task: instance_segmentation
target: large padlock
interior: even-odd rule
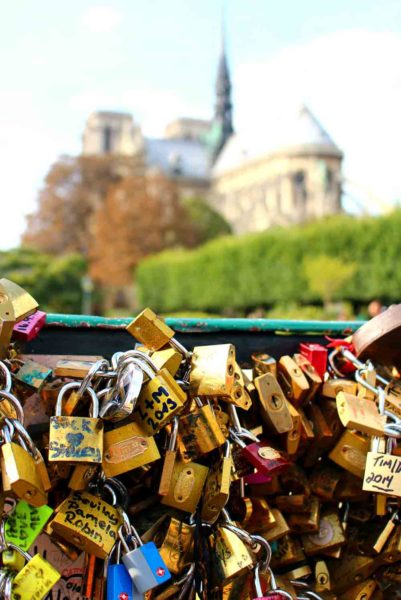
[[[191,522],[191,517],[188,523],[184,522],[172,517],[165,537],[159,551],[170,572],[176,575],[181,573],[184,568],[193,561],[193,555],[195,528],[195,524]]]
[[[118,540],[115,545],[109,557],[107,557],[105,566],[107,582],[107,596],[106,600],[133,600],[133,582],[124,564],[121,564],[121,540]],[[116,555],[116,560],[115,564],[111,564],[112,556],[115,551]]]
[[[197,459],[221,446],[225,443],[225,438],[220,427],[210,404],[203,404],[199,397],[195,397],[195,401],[196,405],[194,409],[186,414],[181,416],[179,421],[178,438],[183,445],[182,452],[183,459],[189,461]]]
[[[182,411],[187,398],[185,391],[179,385],[166,368],[158,372],[155,365],[150,366],[148,357],[146,357],[147,361],[141,360],[141,366],[144,371],[149,377],[149,381],[143,386],[134,411],[135,419],[143,430],[150,435],[154,435],[171,420],[178,413]]]
[[[191,396],[229,398],[233,392],[235,370],[236,366],[235,355],[235,347],[231,344],[221,344],[223,345],[201,346],[195,347],[193,351],[189,381],[190,387]]]
[[[98,399],[94,390],[90,387],[86,388],[91,399],[92,417],[66,416],[62,416],[62,404],[65,391],[67,386],[64,386],[60,391],[57,399],[56,408],[56,415],[50,418],[49,445],[49,462],[59,461],[68,462],[73,464],[82,462],[97,463],[102,463],[103,447],[103,422],[98,417],[99,408],[98,403]]]
[[[154,438],[145,434],[136,423],[132,422],[107,432],[104,435],[104,449],[102,465],[106,477],[115,477],[121,474],[151,463],[159,459],[160,455]]]
[[[55,516],[50,523],[50,532],[79,548],[104,560],[108,556],[118,537],[118,532],[122,523],[122,517],[119,509],[106,502],[101,498],[84,491],[74,491],[57,507]]]
[[[173,346],[187,358],[191,356],[188,350],[174,337],[175,333],[170,327],[149,308],[145,308],[126,328],[129,333],[150,350],[157,351],[168,344]]]
[[[30,504],[38,507],[47,504],[47,494],[43,486],[43,483],[37,470],[34,458],[29,451],[20,445],[12,441],[10,431],[14,433],[13,420],[6,419],[6,424],[2,430],[5,441],[1,447],[1,467],[4,490],[11,490],[20,498],[25,500]]]
[[[120,529],[119,535],[124,551],[122,555],[122,560],[138,592],[142,594],[162,584],[171,579],[171,575],[158,550],[154,542],[143,543],[138,533],[131,524],[129,530],[126,525]],[[125,534],[130,538],[134,548],[130,549],[129,545],[126,539]]]

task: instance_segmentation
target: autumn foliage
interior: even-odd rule
[[[88,260],[90,274],[93,280],[105,287],[117,287],[132,284],[133,269],[143,257],[165,248],[194,245],[197,241],[196,231],[180,202],[176,184],[159,173],[146,173],[140,159],[111,156],[88,157],[81,156],[76,158],[64,157],[52,166],[45,180],[45,184],[39,195],[37,211],[29,216],[27,229],[23,237],[23,245],[51,254],[58,255],[76,251]]]

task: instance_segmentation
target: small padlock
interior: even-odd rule
[[[235,347],[231,344],[221,344],[223,345],[201,346],[194,347],[191,363],[191,367],[189,379],[191,396],[229,398],[233,390],[235,369]]]
[[[216,529],[211,536],[211,543],[215,559],[214,564],[213,574],[216,585],[220,587],[233,579],[249,571],[253,566],[254,558],[247,546],[238,533],[242,530],[229,522],[225,522],[218,525]]]
[[[277,380],[273,374],[266,373],[255,378],[254,383],[258,393],[260,413],[269,430],[273,433],[285,433],[291,431],[293,424],[290,411],[284,394]]]
[[[11,420],[6,419],[6,424],[2,429],[5,442],[1,447],[1,466],[4,490],[11,489],[19,498],[24,499],[30,504],[34,506],[44,506],[47,502],[47,494],[44,489],[42,481],[37,471],[35,461],[33,457],[28,450],[12,441],[10,430],[15,431]]]
[[[181,573],[186,566],[192,562],[193,556],[195,529],[195,524],[190,521],[187,523],[172,517],[170,521],[169,526],[162,544],[159,551],[170,572],[176,575]]]
[[[126,328],[128,332],[132,335],[141,343],[149,349],[153,351],[159,350],[164,346],[170,344],[176,348],[185,358],[189,358],[190,354],[186,348],[174,337],[175,333],[170,327],[149,308],[145,308]]]
[[[154,438],[145,434],[136,423],[129,423],[109,431],[104,434],[104,448],[102,466],[106,477],[115,477],[121,474],[151,463],[159,459],[160,455]]]
[[[150,366],[148,356],[146,362],[141,360],[141,367],[148,376],[150,380],[143,386],[134,411],[135,419],[143,430],[150,435],[154,435],[172,419],[177,413],[182,411],[185,402],[187,398],[186,394],[172,376],[167,369],[163,369],[157,373],[155,365]]]
[[[121,540],[118,540],[112,550],[110,556],[106,558],[105,565],[107,584],[107,600],[133,600],[133,582],[124,564],[121,564]],[[112,557],[113,553],[116,553],[116,560],[115,564],[111,564]]]
[[[168,446],[165,452],[163,466],[158,492],[160,495],[165,496],[168,494],[173,474],[174,467],[177,456],[177,442],[179,422],[178,417],[174,417],[170,434],[168,440]]]
[[[47,561],[38,553],[33,557],[13,544],[9,542],[8,547],[21,553],[27,561],[26,565],[18,572],[13,581],[12,586],[12,597],[19,600],[31,600],[34,598],[38,600],[43,600],[61,577],[60,573]]]
[[[171,579],[171,575],[158,550],[154,542],[143,543],[138,533],[131,524],[128,530],[126,523],[125,527],[120,529],[119,534],[125,553],[122,554],[122,560],[133,582],[136,589],[142,594]],[[126,537],[126,534],[135,548],[130,550]]]
[[[234,442],[242,448],[241,456],[262,474],[271,477],[277,475],[285,470],[291,465],[283,453],[275,449],[266,441],[257,438],[245,430],[238,434],[233,429],[230,434]],[[245,436],[254,441],[248,445],[243,440]]]
[[[220,461],[215,461],[210,468],[205,485],[205,492],[203,496],[201,515],[202,520],[209,523],[215,522],[228,500],[230,492],[230,487],[232,478],[233,462],[231,455],[231,445],[229,441],[225,442],[224,455]]]
[[[111,358],[117,372],[117,379],[115,385],[105,394],[100,411],[100,416],[113,422],[117,422],[126,418],[132,414],[137,402],[142,388],[144,377],[143,369],[134,356],[129,356],[129,353],[119,355],[117,353]],[[139,354],[143,357],[142,353],[133,352],[133,354]]]
[[[37,309],[33,314],[16,323],[13,330],[13,336],[14,338],[23,340],[25,342],[31,341],[36,338],[40,331],[44,327],[46,320],[46,313]]]
[[[287,398],[296,408],[300,406],[305,402],[310,391],[310,386],[305,376],[301,370],[290,356],[286,355],[281,357],[278,363],[278,380]]]
[[[178,432],[178,438],[182,445],[182,454],[183,460],[195,460],[221,446],[225,443],[225,438],[223,434],[210,404],[203,404],[199,397],[195,397],[196,406],[195,409],[180,417]]]
[[[168,493],[162,498],[161,503],[190,513],[194,513],[199,503],[207,476],[209,471],[208,467],[199,464],[194,462],[189,462],[185,463],[180,461],[175,461],[169,488]]]
[[[96,463],[102,463],[103,447],[103,424],[102,420],[98,418],[98,399],[94,390],[90,387],[86,388],[91,399],[92,413],[92,417],[62,416],[62,404],[64,395],[68,384],[60,390],[56,405],[56,415],[50,418],[49,443],[49,462],[62,461],[74,464],[83,462]]]
[[[10,542],[16,545],[27,552],[43,529],[53,512],[53,509],[48,506],[35,507],[30,505],[23,500],[19,500],[16,504],[13,510],[7,514],[5,525],[5,539],[6,543]]]

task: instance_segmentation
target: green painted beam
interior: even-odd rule
[[[279,334],[304,333],[312,333],[318,335],[349,335],[361,326],[365,321],[313,321],[266,319],[251,319],[239,318],[235,319],[219,318],[212,319],[186,318],[166,318],[166,323],[178,332],[212,332],[225,331],[266,332],[270,331]],[[72,328],[84,327],[114,329],[124,329],[132,319],[128,318],[107,318],[95,316],[55,314],[47,314],[47,326],[56,326]]]

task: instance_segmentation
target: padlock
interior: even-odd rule
[[[333,447],[335,443],[335,439],[331,430],[319,406],[315,403],[311,403],[304,407],[305,415],[312,427],[314,435],[313,443],[309,447],[303,458],[303,465],[307,468],[316,464],[324,452]]]
[[[159,371],[164,368],[168,370],[172,376],[176,375],[182,361],[182,354],[173,348],[166,348],[150,353],[151,359],[156,366],[157,370]],[[146,348],[145,351],[149,352]]]
[[[340,392],[336,398],[336,403],[339,417],[344,427],[356,430],[369,435],[378,436],[384,435],[384,429],[386,422],[386,417],[379,414],[376,403],[372,400]]]
[[[62,416],[62,404],[66,386],[64,386],[59,393],[56,406],[56,415],[50,418],[49,445],[49,461],[52,462],[56,461],[74,463],[88,462],[91,463],[101,463],[103,451],[103,424],[102,420],[98,418],[98,400],[95,391],[88,386],[87,391],[91,399],[92,417]]]
[[[290,356],[286,355],[287,356],[282,356],[278,362],[278,380],[281,387],[288,400],[297,408],[305,401],[310,391],[310,387],[308,382],[302,371]]]
[[[148,376],[150,380],[143,386],[134,411],[135,419],[143,430],[150,435],[154,435],[163,427],[178,413],[182,411],[187,398],[185,393],[166,368],[157,373],[155,366],[150,367],[149,362],[141,361],[141,367]]]
[[[46,381],[52,374],[52,369],[35,361],[26,359],[16,373],[13,374],[14,378],[26,386],[35,390],[39,391]]]
[[[278,569],[282,570],[284,567],[305,561],[306,557],[299,539],[286,534],[282,536],[275,542],[276,546],[272,553],[271,565],[274,569]]]
[[[251,498],[252,506],[252,514],[246,526],[246,530],[251,534],[258,533],[262,534],[269,529],[273,528],[276,523],[272,510],[265,499],[253,497]]]
[[[38,474],[44,490],[47,493],[52,487],[50,480],[48,471],[42,455],[34,443],[27,431],[18,419],[13,419],[12,424],[19,440],[23,447],[29,451],[34,460],[37,473]]]
[[[277,508],[272,508],[271,511],[273,515],[275,522],[273,526],[261,534],[268,542],[273,542],[290,533],[290,528],[286,520],[281,512]]]
[[[158,493],[163,496],[167,495],[169,491],[172,479],[174,466],[177,456],[177,448],[176,450],[179,421],[178,417],[174,417],[172,426],[168,441],[168,446],[165,452],[162,471],[159,486]]]
[[[105,566],[107,581],[107,591],[106,600],[133,600],[133,582],[124,564],[121,564],[121,542],[119,539],[114,546],[110,555],[105,562]],[[113,553],[116,553],[116,562],[111,564]]]
[[[260,595],[253,600],[282,600],[282,598],[286,598],[292,600],[293,596],[288,592],[281,588],[280,588],[272,571],[270,567],[268,567],[267,570],[269,574],[269,583],[270,589],[263,594],[260,582],[259,575],[259,571],[255,577],[255,584],[256,592]],[[257,581],[259,581],[259,585],[257,585]],[[259,568],[257,566],[255,570]]]
[[[294,513],[289,515],[287,521],[293,533],[303,534],[308,533],[319,533],[320,513],[320,509],[321,507],[319,499],[314,496],[310,497],[309,505],[310,509],[307,513]]]
[[[0,359],[6,358],[13,331],[16,321],[13,305],[6,289],[0,282],[0,326],[1,324],[0,333]]]
[[[345,544],[345,537],[341,522],[337,511],[328,511],[321,515],[319,523],[319,529],[317,533],[302,535],[302,541],[304,549],[307,556],[313,556],[324,553],[329,550],[334,550]]]
[[[23,288],[12,281],[5,278],[0,278],[0,284],[6,291],[8,298],[10,299],[13,306],[14,314],[16,322],[20,321],[32,314],[38,309],[38,302]]]
[[[312,365],[316,370],[318,374],[323,381],[327,368],[328,349],[319,344],[313,343],[307,343],[301,343],[299,347],[300,353],[307,358]]]
[[[33,557],[10,542],[9,547],[19,552],[26,558],[27,562],[23,569],[16,574],[12,584],[12,597],[21,600],[31,600],[34,598],[38,600],[44,600],[51,589],[61,577],[60,573],[46,560],[39,553]]]
[[[266,373],[255,378],[254,383],[257,390],[260,404],[260,412],[263,419],[269,430],[273,433],[285,433],[291,431],[293,427],[293,423],[288,405],[287,405],[285,396],[276,378],[270,373]]]
[[[234,380],[233,385],[230,396],[223,397],[225,402],[231,403],[240,408],[247,411],[251,408],[252,402],[250,395],[247,390],[245,386],[245,380],[244,375],[240,367],[237,362],[235,362],[234,369]]]
[[[277,377],[277,361],[271,356],[266,353],[253,353],[251,357],[253,364],[254,377],[267,373],[271,373],[275,377]]]
[[[286,404],[290,414],[292,421],[292,426],[290,430],[282,435],[282,439],[284,440],[284,446],[285,450],[290,456],[296,454],[299,448],[301,440],[301,432],[302,430],[301,417],[298,410],[287,400],[285,399]]]
[[[58,360],[53,370],[54,377],[84,379],[85,377],[96,362],[104,358],[100,356],[95,356],[90,359],[88,358],[78,358],[74,357],[68,358],[63,358]]]
[[[196,406],[193,410],[181,416],[179,421],[178,434],[179,445],[183,446],[181,454],[183,459],[188,461],[195,460],[221,446],[225,443],[225,438],[214,414],[210,404],[203,404],[199,397],[195,397]]]
[[[152,351],[160,350],[164,346],[170,344],[180,352],[185,358],[189,358],[190,354],[174,336],[175,332],[170,327],[149,308],[145,308],[126,328],[128,332],[132,335],[142,344]]]
[[[187,565],[192,563],[194,546],[195,524],[187,523],[172,517],[170,521],[168,529],[159,551],[169,571],[175,575],[180,574]]]
[[[36,310],[34,313],[26,317],[17,323],[16,324],[13,329],[13,338],[19,339],[25,342],[29,342],[36,338],[41,330],[44,326],[46,321],[46,313],[40,310]]]
[[[221,344],[223,345],[203,346],[198,346],[194,348],[191,361],[191,368],[189,377],[190,389],[191,396],[226,398],[231,396],[234,384],[234,378],[236,362],[235,359],[235,347],[231,344]]]
[[[302,371],[309,384],[310,390],[306,397],[305,402],[311,401],[315,396],[319,389],[322,385],[323,380],[313,365],[303,354],[296,353],[293,355],[293,359],[296,364]]]
[[[273,448],[267,441],[256,438],[244,430],[239,434],[232,430],[231,437],[236,444],[242,448],[241,453],[245,460],[247,461],[262,474],[270,477],[277,475],[285,470],[290,466],[290,462],[286,458],[283,453]],[[245,436],[254,441],[250,444],[246,444],[243,440]]]
[[[366,458],[369,450],[369,441],[366,437],[346,429],[343,434],[329,455],[329,458],[343,468],[349,471],[358,477],[363,478],[365,471]]]
[[[232,523],[225,522],[218,525],[214,532],[211,535],[211,543],[214,557],[213,566],[213,576],[216,584],[220,587],[224,584],[250,570],[253,566],[254,558],[248,547],[241,538],[239,534],[240,528],[235,527]]]
[[[54,535],[93,555],[103,559],[109,554],[118,537],[118,532],[122,522],[121,513],[117,508],[106,502],[101,498],[84,491],[74,491],[57,507],[55,515],[50,522],[50,528]]]
[[[230,492],[230,488],[233,468],[233,461],[231,455],[231,443],[227,441],[224,448],[224,454],[220,461],[215,461],[210,468],[205,485],[205,491],[203,495],[201,515],[202,520],[209,523],[215,522],[228,500]]]
[[[323,397],[330,398],[336,398],[338,393],[342,392],[353,395],[357,395],[357,384],[355,381],[347,379],[342,379],[330,379],[324,382],[322,388],[321,393]]]
[[[20,499],[16,504],[13,510],[7,514],[4,533],[6,543],[10,542],[27,552],[43,529],[53,512],[53,509],[48,506],[35,507]]]
[[[72,490],[76,490],[78,491],[87,489],[88,486],[97,473],[98,469],[98,464],[86,464],[82,463],[74,466],[70,478],[68,482],[68,487]]]
[[[122,560],[136,589],[142,594],[162,584],[171,579],[171,575],[156,546],[153,542],[148,542],[144,544],[134,527],[130,525],[129,530],[126,525],[119,530],[119,535],[124,551],[122,555]],[[129,537],[134,548],[130,549],[125,535]]]
[[[102,466],[106,477],[115,477],[121,474],[151,463],[159,459],[160,455],[154,438],[144,433],[136,423],[130,423],[104,433],[104,448]]]
[[[47,494],[44,489],[41,479],[37,471],[35,461],[32,455],[26,449],[12,441],[10,430],[14,430],[11,420],[6,419],[6,424],[2,429],[5,441],[1,447],[1,467],[4,490],[11,489],[19,498],[24,499],[30,504],[38,507],[47,504]]]
[[[199,503],[207,476],[209,471],[208,467],[192,462],[185,463],[180,461],[175,461],[168,492],[165,496],[162,497],[161,503],[168,506],[179,509],[186,512],[194,513]]]
[[[144,377],[144,373],[140,363],[132,356],[126,356],[130,353],[120,355],[116,362],[117,379],[115,384],[110,390],[105,393],[99,414],[103,418],[113,422],[117,422],[125,419],[132,414],[137,402],[142,388]],[[114,362],[115,354],[111,361]],[[145,355],[140,355],[145,359]],[[140,354],[135,352],[132,354]]]

